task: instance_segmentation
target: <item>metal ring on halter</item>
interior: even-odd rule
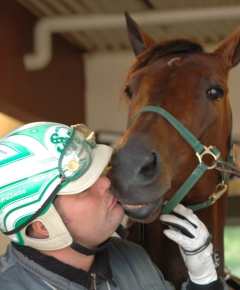
[[[209,154],[213,156],[216,161],[220,156],[220,153],[219,153],[216,155],[213,153],[211,149],[214,147],[212,146],[207,147],[204,145],[202,146],[206,149],[204,151],[199,154],[197,151],[196,154],[199,160],[199,163],[202,163],[202,160],[203,156]],[[212,164],[214,165],[208,166],[207,170],[209,170],[215,168],[217,164],[216,163]]]

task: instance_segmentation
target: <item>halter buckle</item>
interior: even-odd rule
[[[204,149],[206,149],[201,152],[202,153],[196,152],[196,154],[199,160],[199,163],[202,163],[202,160],[203,156],[208,154],[212,155],[215,160],[216,160],[220,157],[220,153],[218,150],[215,155],[214,151],[215,147],[211,146],[207,147],[204,145],[203,144]],[[212,169],[216,167],[216,163],[212,164],[214,165],[208,166],[207,170],[208,170]]]
[[[210,201],[211,199],[211,204],[213,204],[227,191],[228,187],[228,185],[223,182],[221,183],[220,183],[216,186],[216,190],[209,198]]]

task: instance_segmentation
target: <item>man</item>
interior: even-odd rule
[[[170,282],[165,281],[159,269],[154,266],[146,253],[141,247],[117,238],[109,238],[116,230],[121,235],[125,233],[120,225],[125,211],[110,192],[110,181],[103,173],[113,152],[109,146],[96,144],[93,132],[83,125],[78,125],[70,127],[56,123],[39,122],[26,125],[14,130],[0,140],[0,230],[13,241],[8,247],[6,254],[0,258],[0,290],[30,289],[34,290],[55,289],[59,290],[100,289],[114,289],[131,290],[144,289],[148,290],[165,289],[174,289]],[[161,217],[164,223],[169,225],[170,229],[166,231],[166,235],[179,244],[188,269],[191,280],[183,285],[182,289],[227,289],[225,283],[218,278],[211,255],[212,249],[208,232],[204,226],[191,211],[180,205],[175,208],[173,215],[165,215]]]

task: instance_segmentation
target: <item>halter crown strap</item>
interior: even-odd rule
[[[203,155],[209,154],[213,156],[215,160],[220,159],[220,152],[213,146],[207,147],[202,145],[199,140],[196,139],[194,135],[185,128],[181,123],[165,110],[161,108],[153,106],[146,106],[137,112],[131,121],[128,127],[130,127],[134,121],[141,113],[148,112],[153,112],[158,114],[164,117],[180,134],[190,145],[194,149],[199,160],[199,164],[184,183],[166,205],[162,209],[161,214],[166,214],[170,213],[173,209],[185,196],[200,178],[207,169],[213,169],[216,165],[209,166],[204,163],[202,159]],[[187,206],[194,211],[211,205],[227,190],[227,186],[223,179],[223,187],[217,193],[212,195],[206,202],[197,205],[191,206]]]

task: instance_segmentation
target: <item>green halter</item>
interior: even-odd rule
[[[202,160],[203,156],[208,154],[212,155],[215,160],[221,159],[220,153],[215,146],[211,146],[207,147],[201,144],[184,126],[165,110],[161,108],[153,106],[146,106],[137,112],[131,121],[128,127],[130,127],[138,115],[145,112],[153,112],[158,114],[164,117],[180,134],[191,146],[194,149],[199,160],[199,164],[175,194],[170,200],[162,209],[161,214],[166,214],[170,213],[173,209],[185,196],[200,178],[206,170],[215,168],[216,163],[210,166],[206,165]],[[187,206],[194,211],[207,207],[211,205],[217,201],[228,189],[229,173],[222,173],[222,182],[216,186],[216,191],[209,197],[207,201],[197,205]],[[233,158],[232,154],[229,154],[227,160],[228,163],[233,163]],[[232,141],[230,135],[230,148],[232,148]]]

